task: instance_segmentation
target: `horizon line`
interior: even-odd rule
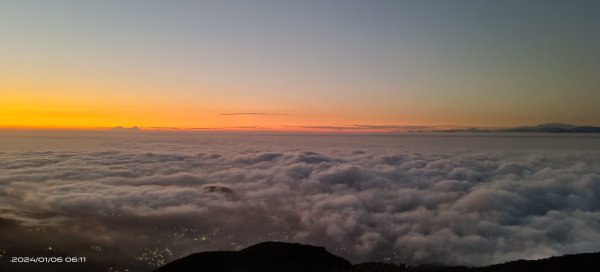
[[[15,125],[0,125],[0,132],[5,131],[106,131],[113,131],[117,130],[132,131],[212,131],[275,132],[325,132],[348,133],[390,133],[413,132],[441,132],[449,130],[474,129],[487,130],[492,130],[533,126],[554,124],[578,126],[595,126],[593,125],[577,125],[559,122],[547,122],[534,124],[507,126],[479,126],[457,125],[366,125],[362,124],[332,125],[282,125],[269,127],[252,125],[246,126],[218,127],[189,127],[167,126],[124,126],[120,125],[112,126],[70,126],[66,125],[60,126],[37,126]]]

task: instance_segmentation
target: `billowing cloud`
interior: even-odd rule
[[[0,235],[0,245],[10,256],[11,250],[21,252],[51,244],[71,254],[87,254],[92,258],[124,262],[136,261],[156,264],[197,251],[223,249],[236,249],[265,240],[292,241],[326,246],[331,251],[355,262],[389,260],[413,264],[430,263],[481,265],[523,258],[536,258],[569,253],[597,251],[600,247],[600,153],[596,151],[555,149],[514,151],[482,150],[451,151],[447,148],[418,150],[390,143],[388,137],[354,138],[315,136],[298,137],[261,135],[233,138],[210,135],[192,136],[184,134],[181,138],[160,136],[131,140],[119,138],[117,148],[43,151],[14,151],[0,153],[0,222],[15,235]],[[57,234],[71,236],[68,243],[55,239]],[[431,139],[422,142],[426,147],[431,145]]]

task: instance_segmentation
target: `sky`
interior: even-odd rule
[[[418,125],[499,127],[552,122],[600,125],[599,89],[600,37],[600,4],[596,1],[262,1],[12,1],[0,2],[0,128],[97,128],[121,125],[142,127],[284,129],[330,126],[385,126]]]

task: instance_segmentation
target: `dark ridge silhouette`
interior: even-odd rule
[[[350,272],[397,272],[408,271],[406,265],[402,264],[385,263],[375,262],[365,262],[367,263],[362,263],[353,265],[349,271]]]
[[[463,133],[482,132],[496,132],[519,133],[600,133],[600,127],[588,126],[579,126],[567,124],[557,123],[550,123],[546,124],[541,124],[533,126],[527,126],[511,128],[497,129],[480,129],[476,128],[458,129],[441,130],[441,132],[459,132]]]
[[[580,126],[568,124],[556,123],[548,123],[546,124],[541,124],[533,126],[528,126],[512,128],[498,130],[498,132],[529,132],[552,133],[600,133],[600,127],[588,126]]]
[[[600,271],[600,253],[587,253],[536,260],[520,260],[482,267],[477,267],[426,265],[411,267],[404,264],[369,262],[352,265],[349,261],[328,252],[322,247],[292,243],[272,242],[264,242],[249,247],[240,251],[218,251],[197,253],[174,261],[159,268],[154,272],[291,272],[539,272],[555,272],[564,271],[593,272]]]
[[[505,272],[512,271],[516,272],[527,271],[541,271],[548,272],[571,271],[600,271],[600,253],[586,253],[571,255],[567,255],[538,260],[520,260],[479,268],[475,270],[478,272]]]
[[[349,271],[351,267],[351,263],[340,257],[338,257],[326,251],[325,248],[307,245],[275,242],[266,242],[251,246],[240,251],[218,251],[197,253],[172,262],[156,270],[158,272],[193,272],[197,271],[208,272],[278,272],[282,271],[295,272],[305,272],[309,271],[320,272],[336,272]]]

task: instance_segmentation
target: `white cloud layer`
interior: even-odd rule
[[[6,249],[56,243],[67,251],[77,251],[84,246],[95,249],[99,246],[129,258],[136,257],[149,248],[166,248],[174,254],[164,257],[170,259],[196,251],[222,249],[235,249],[265,240],[295,241],[326,246],[331,251],[355,262],[371,260],[391,260],[413,264],[430,263],[481,265],[511,260],[600,250],[600,153],[598,149],[589,150],[561,148],[529,149],[510,148],[454,150],[441,143],[443,139],[423,140],[420,146],[378,138],[331,136],[296,138],[245,138],[230,139],[212,136],[190,141],[169,136],[130,141],[118,138],[116,148],[105,147],[90,149],[42,151],[11,151],[0,153],[0,221],[6,228],[35,240],[20,242],[8,235],[0,235],[0,244]],[[56,232],[71,237],[70,244],[54,240]],[[32,231],[41,228],[44,232],[33,235]],[[135,143],[147,147],[137,149]]]

